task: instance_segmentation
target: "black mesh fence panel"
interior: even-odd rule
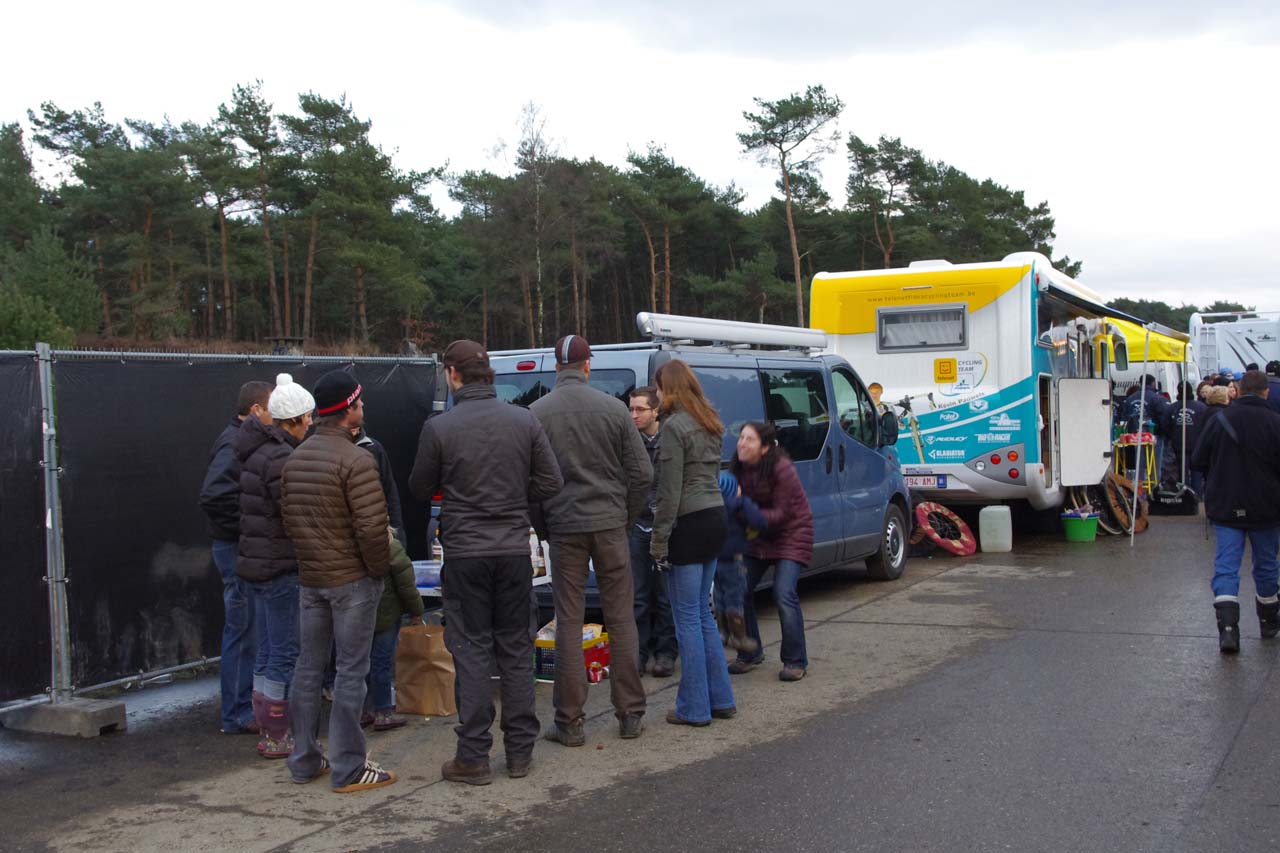
[[[42,425],[37,362],[33,353],[28,355],[0,355],[0,394],[5,403],[0,409],[0,556],[0,578],[4,587],[0,599],[0,701],[24,698],[43,692],[50,684],[50,646],[47,589],[42,579],[45,574],[45,524],[42,458]]]
[[[411,555],[426,556],[427,509],[412,499],[406,486],[419,432],[432,404],[436,368],[430,361],[358,361],[353,363],[193,361],[75,356],[61,358],[53,365],[63,469],[62,494],[71,632],[73,685],[82,686],[219,655],[222,621],[222,593],[198,496],[214,440],[233,415],[240,385],[255,378],[274,383],[276,373],[287,372],[309,389],[324,372],[340,368],[353,372],[364,387],[367,432],[386,446],[400,486]]]

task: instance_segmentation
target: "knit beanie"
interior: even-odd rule
[[[291,374],[281,373],[276,376],[276,387],[269,396],[268,411],[273,419],[288,420],[298,417],[314,410],[316,405],[314,398],[304,387],[294,382]]]
[[[318,417],[339,413],[355,404],[362,392],[362,387],[351,374],[340,369],[329,372],[320,377],[314,389]]]

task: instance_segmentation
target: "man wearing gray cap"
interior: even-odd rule
[[[569,334],[555,344],[557,382],[553,391],[529,407],[545,429],[565,480],[564,490],[542,505],[552,548],[552,583],[556,614],[556,671],[553,695],[555,722],[545,737],[566,746],[583,746],[587,684],[581,641],[589,561],[594,567],[609,635],[611,656],[609,685],[621,738],[639,737],[647,699],[641,681],[628,532],[645,507],[652,479],[652,464],[624,403],[589,385],[591,349],[585,337]]]
[[[459,688],[459,715],[456,756],[442,766],[443,779],[483,786],[492,782],[489,760],[495,712],[490,677],[495,658],[501,681],[502,727],[508,774],[515,779],[528,774],[539,729],[535,703],[530,607],[532,568],[529,543],[530,505],[558,494],[564,482],[542,426],[527,410],[498,400],[487,353],[479,343],[459,339],[445,349],[443,360],[453,398],[453,408],[425,422],[409,484],[412,494],[426,503],[438,492],[442,496],[440,526],[445,555],[441,581],[446,626],[445,642],[454,659]]]

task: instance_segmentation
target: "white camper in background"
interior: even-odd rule
[[[1189,321],[1189,328],[1195,359],[1201,375],[1206,376],[1226,371],[1239,376],[1248,364],[1255,363],[1264,370],[1268,362],[1280,359],[1280,312],[1266,312],[1227,312],[1193,313]]]

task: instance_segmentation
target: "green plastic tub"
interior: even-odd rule
[[[1066,540],[1072,542],[1091,542],[1096,539],[1098,523],[1098,516],[1082,517],[1071,515],[1062,515],[1062,522]]]

